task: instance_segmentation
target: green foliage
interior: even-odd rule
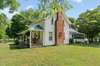
[[[6,7],[10,7],[9,13],[10,12],[12,12],[18,8],[19,4],[17,1],[18,0],[0,0],[0,9],[2,9]],[[7,20],[7,18],[4,14],[0,14],[0,39],[5,37],[6,35],[6,28],[7,28],[9,24],[9,20]]]
[[[12,11],[17,9],[19,5],[20,4],[16,1],[18,0],[0,0],[0,9],[2,9],[6,7],[10,7],[10,11],[12,12]]]
[[[39,0],[39,9],[41,12],[42,14],[43,12],[44,17],[55,15],[58,11],[66,12],[70,7],[71,9],[71,6],[68,1],[69,0]]]
[[[38,10],[34,10],[31,8],[26,11],[20,13],[20,14],[24,19],[33,23],[41,22],[44,18],[44,17],[40,10],[36,9]]]
[[[22,31],[27,29],[26,25],[27,21],[25,21],[25,19],[21,16],[17,14],[13,16],[11,26],[7,28],[7,32],[6,30],[8,36],[12,38],[16,38],[18,36],[18,32],[19,33]]]
[[[99,32],[100,34],[100,7],[97,7],[97,8],[93,10],[89,10],[84,13],[80,14],[80,16],[77,20],[77,23],[76,23],[79,30],[81,32],[85,33],[88,39],[89,37],[90,41],[92,41],[94,37],[98,35]]]
[[[20,13],[13,16],[11,26],[7,28],[7,32],[6,32],[9,37],[12,38],[17,38],[18,37],[18,33],[22,32],[23,31],[27,30],[30,25],[31,24],[39,22],[43,19],[42,18],[40,15],[41,15],[39,11],[38,10],[34,11],[34,10],[30,8],[29,10],[21,12]]]
[[[69,17],[69,19],[71,22],[72,23],[76,23],[76,19],[75,19],[71,17]]]
[[[71,27],[75,29],[77,29],[76,24],[77,21],[75,21],[77,20],[71,17],[69,17],[69,19],[71,23]]]
[[[5,31],[7,27],[9,22],[8,21],[5,15],[4,14],[0,14],[0,39],[4,38],[6,33],[5,32]]]

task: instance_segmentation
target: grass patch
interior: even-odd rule
[[[0,66],[100,66],[100,48],[87,47],[75,46],[68,45],[60,46],[45,47],[41,48],[24,49],[20,49],[12,50],[9,49],[8,44],[0,44]]]
[[[78,43],[76,44],[71,44],[69,45],[77,46],[88,47],[100,48],[100,43],[96,43],[86,44]]]

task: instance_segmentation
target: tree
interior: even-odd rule
[[[43,15],[40,10],[36,9],[37,10],[34,10],[31,8],[26,11],[21,12],[20,15],[21,16],[26,20],[32,22],[32,23],[36,23],[42,21],[44,19],[43,16]]]
[[[29,27],[32,23],[36,23],[40,21],[39,19],[41,19],[39,15],[40,15],[40,12],[36,10],[35,11],[30,8],[29,10],[20,12],[19,14],[14,15],[11,21],[12,21],[11,26],[7,28],[7,31],[6,32],[9,37],[12,38],[16,39],[18,37],[18,33],[20,33],[28,29],[28,25]]]
[[[79,31],[85,33],[90,42],[93,42],[93,38],[98,35],[99,32],[100,34],[100,7],[97,7],[97,8],[93,10],[89,10],[84,13],[80,14],[80,16],[77,20],[77,23],[76,23]]]
[[[27,26],[25,26],[26,24],[26,22],[23,17],[18,14],[17,14],[13,16],[11,26],[7,28],[6,32],[7,34],[10,38],[14,38],[14,40],[17,36],[18,38],[18,32],[19,34],[22,30],[23,31],[27,29]]]
[[[10,10],[11,12],[17,9],[19,5],[20,4],[16,1],[18,0],[0,0],[0,9],[2,9],[6,7],[10,7]]]
[[[69,17],[69,21],[70,19],[71,23],[75,23],[76,21],[76,19],[72,17]]]
[[[71,17],[69,17],[69,19],[71,23],[71,27],[77,30],[76,23],[76,19]]]
[[[64,13],[70,8],[71,8],[71,6],[68,1],[69,0],[39,0],[39,8],[41,12],[44,16],[45,17],[54,15],[58,12],[60,11]]]
[[[0,13],[0,39],[4,38],[6,34],[5,32],[9,22],[8,21],[6,16],[4,16],[6,15],[2,13],[1,15]]]

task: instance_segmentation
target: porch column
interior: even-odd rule
[[[30,48],[32,48],[32,31],[30,31]]]

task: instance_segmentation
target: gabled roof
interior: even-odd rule
[[[37,24],[33,24],[29,26],[29,30],[36,31],[43,31],[44,29],[43,24],[41,23]]]

